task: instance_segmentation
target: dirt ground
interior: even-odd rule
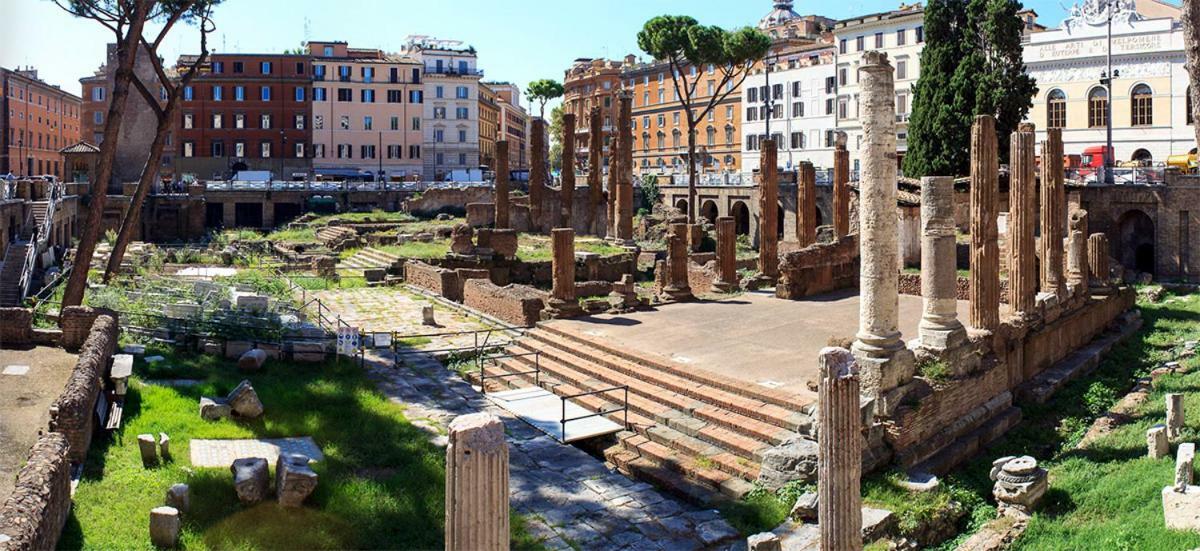
[[[30,366],[25,375],[0,375],[0,502],[4,502],[13,490],[16,475],[27,459],[30,448],[37,440],[39,430],[44,431],[48,426],[50,405],[61,393],[77,361],[77,356],[58,348],[46,347],[37,347],[26,350],[0,349],[0,372],[11,366]]]

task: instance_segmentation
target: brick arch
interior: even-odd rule
[[[751,212],[749,206],[743,201],[739,201],[734,202],[730,207],[730,215],[735,219],[735,233],[738,235],[750,235],[750,228]]]
[[[1120,263],[1127,268],[1152,274],[1156,273],[1156,255],[1157,255],[1155,234],[1156,222],[1152,217],[1143,211],[1135,208],[1125,211],[1117,220],[1117,258]]]
[[[715,201],[709,199],[703,201],[700,208],[700,213],[701,217],[709,221],[710,223],[715,224],[717,217],[720,216],[719,209]]]

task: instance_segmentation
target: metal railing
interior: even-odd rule
[[[421,192],[433,189],[461,189],[479,187],[491,187],[494,183],[485,181],[447,182],[426,181],[416,182],[384,182],[370,181],[366,182],[346,181],[279,181],[263,182],[241,181],[208,181],[204,183],[206,191],[262,192],[267,191],[290,191],[314,193],[398,191]]]
[[[479,379],[480,391],[483,395],[487,393],[486,382],[486,378],[499,379],[528,375],[534,375],[534,385],[540,387],[540,374],[541,370],[540,365],[540,351],[513,354],[509,353],[504,353],[485,357],[482,353],[476,356],[476,361],[479,372]],[[510,372],[498,374],[487,375],[485,369],[485,363],[488,359],[493,361],[501,359],[524,357],[534,356],[534,367],[532,370],[517,372]]]
[[[627,430],[629,426],[628,417],[628,399],[629,385],[617,385],[611,387],[589,391],[568,395],[560,395],[561,403],[560,426],[560,433],[564,441],[566,438],[566,423],[599,416],[603,416],[623,412],[624,416],[623,421],[623,427]],[[567,418],[566,415],[566,402],[571,399],[611,392],[616,391],[624,391],[623,407],[599,411],[590,414]]]
[[[28,294],[37,265],[37,259],[48,247],[53,232],[54,220],[58,203],[63,195],[63,185],[59,183],[49,183],[48,188],[47,205],[41,225],[34,229],[27,251],[18,285],[18,300],[23,301]],[[32,225],[34,213],[32,207],[28,216],[31,220],[27,220],[27,224]]]

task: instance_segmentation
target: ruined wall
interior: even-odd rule
[[[427,190],[419,195],[408,199],[403,202],[401,210],[420,216],[432,216],[438,213],[462,214],[466,212],[467,205],[471,203],[492,203],[495,191],[490,187],[466,187],[464,188],[440,188]]]
[[[115,313],[110,310],[83,306],[68,306],[61,311],[59,324],[62,331],[62,346],[67,350],[73,352],[78,351],[92,331],[95,320],[102,315],[116,317]]]
[[[74,462],[82,462],[86,456],[94,429],[95,416],[94,407],[102,387],[102,380],[108,367],[109,358],[115,353],[119,328],[115,315],[101,314],[96,316],[87,338],[79,352],[78,361],[62,393],[50,407],[50,430],[63,433],[70,444],[69,458]],[[64,337],[68,332],[64,324]]]
[[[32,311],[24,308],[9,307],[11,308],[0,308],[0,347],[4,347],[29,344],[32,340]]]
[[[918,273],[902,273],[899,275],[898,288],[900,294],[916,296],[921,296],[921,275]],[[959,275],[956,280],[956,296],[957,300],[969,300],[970,279]],[[1007,295],[1008,279],[1000,279],[1000,303],[1007,303]]]
[[[458,280],[458,274],[453,270],[430,265],[420,261],[409,259],[404,264],[404,277],[406,282],[458,303],[462,301],[461,284]]]
[[[31,449],[25,465],[18,474],[13,492],[0,509],[0,533],[12,538],[3,546],[7,549],[38,550],[55,548],[71,507],[70,486],[71,463],[68,459],[68,441],[61,433],[51,432],[41,436]]]
[[[465,305],[518,327],[531,327],[538,321],[547,295],[531,287],[520,285],[497,286],[490,281],[482,279],[472,279],[465,282],[463,288],[463,301]]]
[[[781,256],[779,269],[781,276],[776,287],[776,297],[795,300],[838,289],[854,287],[858,284],[859,264],[859,254],[857,234],[851,234],[834,243],[819,243]]]
[[[1135,305],[1136,295],[1131,288],[1124,288],[1117,294],[1092,303],[1063,317],[1042,329],[1031,333],[1022,340],[1022,382],[1028,380],[1090,341],[1118,316]]]

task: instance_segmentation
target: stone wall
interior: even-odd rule
[[[429,189],[417,196],[403,201],[402,210],[420,216],[431,216],[441,213],[456,214],[460,215],[466,212],[467,205],[471,203],[491,203],[495,194],[491,187],[468,187],[466,188],[449,188]]]
[[[921,275],[918,273],[901,273],[899,276],[899,293],[904,295],[921,296]],[[969,300],[970,279],[959,275],[956,280],[956,298],[959,300]],[[1008,279],[1000,279],[1000,299],[1001,303],[1007,303],[1007,293]]]
[[[68,456],[69,443],[62,433],[51,432],[41,436],[31,449],[25,465],[18,474],[13,492],[0,509],[0,534],[11,538],[1,548],[18,550],[39,550],[55,548],[71,507],[70,484],[71,465]]]
[[[50,430],[64,434],[70,444],[70,459],[74,462],[82,462],[86,456],[94,429],[95,419],[94,407],[102,387],[102,379],[105,375],[109,360],[116,350],[119,326],[115,315],[102,314],[97,316],[79,353],[78,362],[71,375],[62,394],[50,406]]]
[[[0,347],[6,347],[29,344],[32,340],[32,311],[28,309],[11,307],[13,308],[0,308]]]
[[[463,288],[463,303],[468,306],[512,325],[522,327],[531,327],[537,323],[547,295],[531,287],[520,285],[511,285],[500,287],[485,279],[472,279],[465,282]]]
[[[794,300],[839,289],[854,287],[858,282],[859,267],[857,235],[849,235],[834,243],[818,243],[797,251],[782,255],[779,268],[780,278],[776,288],[776,297]]]
[[[420,261],[408,259],[404,264],[404,278],[407,283],[427,290],[438,295],[460,303],[462,299],[461,290],[457,273],[453,270],[431,265]]]
[[[79,350],[92,331],[95,320],[102,315],[117,316],[112,310],[94,308],[83,306],[69,306],[62,309],[60,317],[60,327],[62,331],[62,345],[66,350],[74,352]]]

